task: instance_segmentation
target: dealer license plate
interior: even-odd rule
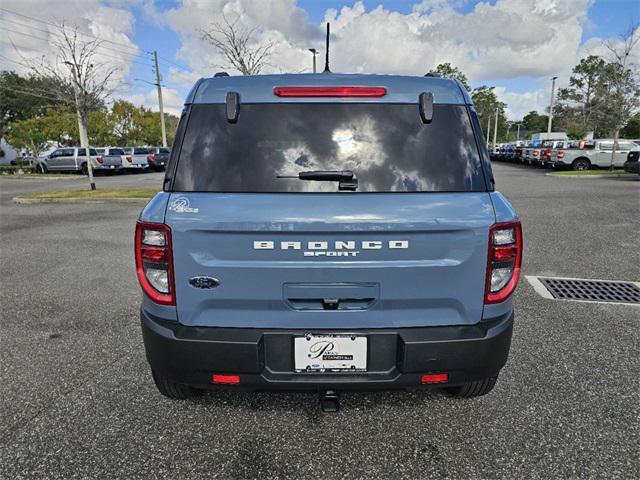
[[[294,337],[294,355],[296,372],[309,372],[366,371],[367,365],[367,338],[363,336],[347,335],[306,335],[305,337]]]

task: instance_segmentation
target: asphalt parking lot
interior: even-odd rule
[[[474,400],[457,400],[435,392],[344,393],[339,414],[321,414],[314,394],[215,392],[193,401],[175,402],[160,396],[153,385],[144,355],[137,312],[140,295],[133,268],[133,226],[142,204],[66,204],[14,205],[10,199],[21,192],[53,190],[85,184],[81,178],[58,180],[20,180],[0,178],[0,364],[2,391],[0,398],[0,478],[304,478],[640,478],[640,307],[555,301],[541,298],[524,279],[516,294],[516,325],[510,358],[493,393]],[[500,164],[494,165],[499,190],[509,198],[522,216],[525,238],[524,274],[640,281],[639,237],[640,182],[636,179],[565,178],[547,177],[542,170]],[[162,173],[98,178],[98,185],[161,186]]]

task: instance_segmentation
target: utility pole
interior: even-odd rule
[[[497,106],[496,108],[495,119],[493,135],[493,146],[494,150],[496,146],[497,133],[498,121],[498,114],[499,110]]]
[[[161,126],[162,138],[162,146],[167,148],[166,130],[165,125],[165,121],[163,107],[163,103],[161,83],[161,79],[158,65],[157,52],[154,50],[153,52],[156,77],[156,83],[159,106]]]
[[[517,126],[517,141],[519,141],[520,137],[520,128],[522,124],[520,123],[518,123]]]
[[[491,116],[489,116],[488,118],[487,129],[486,144],[487,150],[489,147],[489,141],[491,130]]]
[[[313,61],[313,73],[315,73],[317,72],[316,63],[316,57],[318,54],[317,50],[314,48],[309,48],[311,49],[307,49],[312,53]]]
[[[96,187],[93,174],[93,168],[90,155],[89,154],[89,144],[86,121],[87,121],[86,115],[85,92],[81,92],[80,88],[81,88],[76,67],[73,63],[66,61],[65,64],[69,66],[73,76],[73,86],[76,110],[79,131],[80,143],[80,147],[85,148],[85,156],[87,168],[87,173],[89,180],[91,190],[96,190]]]
[[[548,124],[547,133],[550,134],[552,129],[553,109],[554,104],[555,88],[555,81],[559,77],[556,76],[552,77],[552,82],[551,93],[549,111]]]

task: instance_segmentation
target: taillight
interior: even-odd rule
[[[557,156],[558,159],[563,159],[565,154],[565,152],[563,151],[558,151]]]
[[[132,157],[130,156],[126,156],[126,160],[130,163],[132,162]]]
[[[155,161],[155,154],[150,154],[152,155],[148,155],[147,158],[148,161]]]
[[[97,159],[96,160],[99,164],[103,164],[104,162],[103,157],[99,156],[95,158]]]
[[[507,299],[516,288],[520,275],[522,256],[522,231],[520,221],[493,224],[489,232],[489,245],[484,304],[499,303]]]
[[[552,151],[551,149],[547,149],[545,152],[545,156],[548,158],[551,158]]]
[[[539,155],[540,151],[538,150],[533,150],[532,152],[532,156],[537,157]]]
[[[144,292],[154,302],[165,305],[175,305],[175,290],[173,274],[173,266],[171,242],[171,231],[168,225],[138,221],[136,225],[135,240],[135,257],[138,280]]]
[[[274,87],[273,91],[275,96],[284,97],[340,97],[377,98],[385,96],[387,92],[386,88],[382,87],[368,87],[346,86],[335,86],[337,87],[325,86],[321,87],[315,86],[307,87]]]

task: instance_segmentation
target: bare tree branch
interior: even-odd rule
[[[239,24],[239,17],[231,22],[223,13],[223,22],[212,23],[209,29],[203,29],[199,30],[202,39],[207,41],[225,58],[228,63],[220,67],[234,69],[245,75],[256,75],[268,64],[268,60],[273,52],[274,43],[269,41],[266,45],[256,46],[252,40],[258,31],[258,27],[249,29]]]

